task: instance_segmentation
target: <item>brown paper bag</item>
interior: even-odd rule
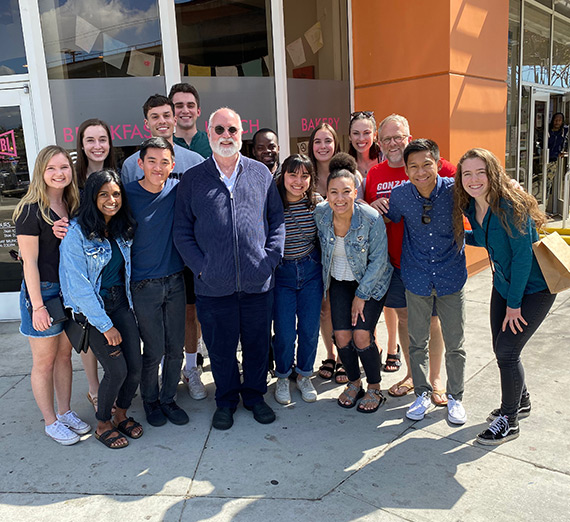
[[[570,288],[570,247],[557,232],[552,232],[539,241],[533,243],[533,250],[549,289],[550,293],[557,293]]]

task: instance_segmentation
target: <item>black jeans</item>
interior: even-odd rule
[[[142,360],[138,327],[133,312],[129,307],[124,286],[117,286],[110,289],[107,296],[103,298],[105,310],[115,327],[121,335],[122,341],[119,346],[112,346],[106,345],[99,348],[91,346],[92,351],[104,369],[104,375],[99,387],[98,398],[98,406],[96,417],[99,421],[105,422],[111,420],[111,411],[115,398],[117,407],[123,409],[129,409],[141,379]]]
[[[529,325],[523,327],[523,331],[513,334],[509,326],[502,332],[502,326],[506,313],[507,301],[493,287],[490,309],[491,326],[493,341],[493,348],[500,371],[502,400],[500,409],[503,415],[516,416],[521,398],[526,391],[523,366],[520,357],[523,347],[538,328],[547,315],[555,300],[555,294],[551,294],[546,290],[532,294],[523,295],[521,307],[521,315]]]

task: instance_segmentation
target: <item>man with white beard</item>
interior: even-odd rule
[[[214,428],[224,430],[233,426],[233,415],[241,398],[246,409],[251,410],[256,421],[267,425],[275,420],[275,412],[264,402],[273,301],[274,271],[283,254],[285,234],[283,206],[271,173],[264,164],[240,155],[242,130],[240,115],[228,108],[220,108],[209,117],[208,136],[213,153],[209,159],[186,172],[178,188],[175,213],[174,241],[185,263],[194,274],[197,311],[209,355],[216,388],[216,411],[211,422]],[[238,341],[241,341],[242,353],[243,383],[240,377],[236,356]]]

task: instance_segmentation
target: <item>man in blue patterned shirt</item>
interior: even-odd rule
[[[448,420],[454,424],[465,424],[466,415],[462,402],[464,386],[465,352],[463,348],[464,336],[464,287],[467,277],[464,247],[455,243],[452,222],[454,178],[443,178],[438,175],[440,157],[438,145],[431,140],[419,139],[411,142],[404,151],[405,169],[410,181],[392,190],[386,217],[395,222],[404,221],[404,236],[401,263],[402,278],[405,286],[408,309],[408,328],[410,340],[410,363],[417,398],[405,415],[412,420],[422,420],[431,404],[430,395],[433,390],[428,380],[428,345],[430,322],[434,302],[441,322],[446,351],[446,359],[448,402]]]

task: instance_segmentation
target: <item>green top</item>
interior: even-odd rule
[[[212,152],[209,143],[208,137],[206,132],[198,130],[192,139],[190,145],[182,138],[177,137],[173,136],[174,143],[180,146],[195,152],[199,154],[206,159],[211,156]]]

